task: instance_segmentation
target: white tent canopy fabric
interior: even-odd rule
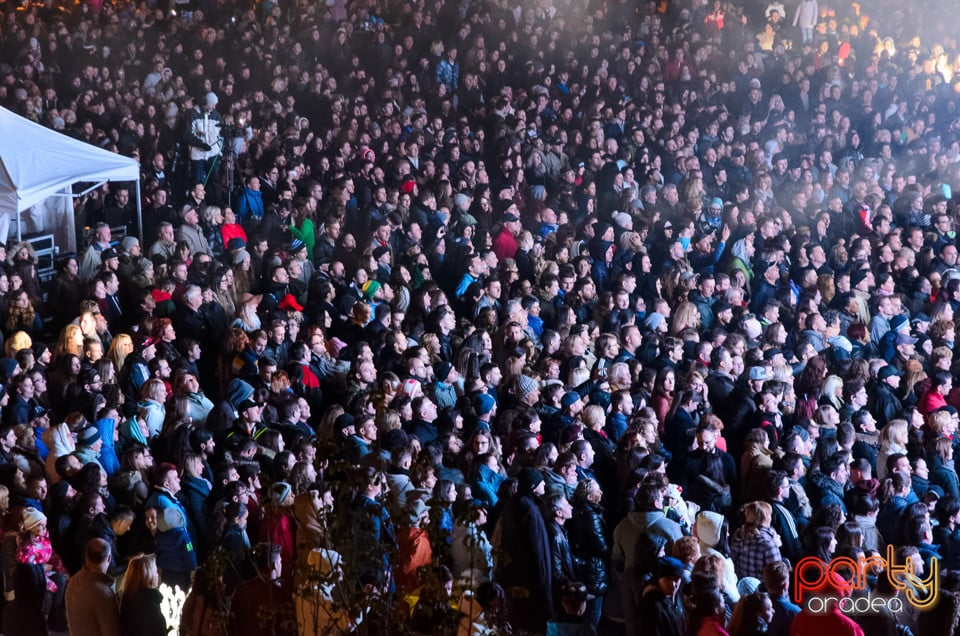
[[[20,214],[43,203],[49,197],[71,192],[72,185],[79,182],[128,181],[136,182],[139,191],[139,165],[137,161],[91,145],[35,123],[4,108],[0,108],[0,217],[6,221],[0,227],[7,227],[10,220],[19,218]],[[62,219],[45,219],[43,213],[36,208],[31,216],[37,226],[36,230],[55,234],[58,246],[64,251],[75,251],[75,229],[71,214],[69,228],[62,227]],[[139,195],[136,197],[139,221]],[[0,236],[0,241],[5,241],[8,236]]]

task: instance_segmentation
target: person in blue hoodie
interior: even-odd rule
[[[117,426],[119,419],[119,415],[115,409],[101,411],[101,417],[94,423],[100,434],[100,438],[102,441],[102,446],[100,450],[99,462],[110,478],[120,470],[120,462],[116,450],[115,445]]]
[[[154,472],[152,493],[145,504],[145,509],[156,509],[157,513],[158,531],[156,537],[157,564],[162,573],[162,580],[165,584],[178,586],[185,590],[189,589],[192,574],[198,567],[196,553],[188,515],[182,503],[176,498],[181,489],[181,483],[176,467],[171,464],[164,463],[157,466]]]
[[[250,175],[246,180],[242,193],[237,197],[235,211],[238,223],[246,224],[252,221],[258,222],[262,220],[264,215],[265,209],[261,190],[260,189],[260,179],[256,176]]]
[[[495,508],[499,500],[498,492],[501,485],[506,478],[500,473],[499,461],[493,453],[486,453],[477,457],[470,483],[474,499],[484,502],[490,509]]]

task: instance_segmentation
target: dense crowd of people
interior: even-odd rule
[[[4,634],[166,635],[162,584],[185,592],[181,634],[654,634],[661,636],[953,635],[960,621],[960,496],[955,339],[959,317],[960,53],[944,3],[819,0],[576,1],[309,2],[236,4],[202,0],[64,4],[5,4],[0,26],[0,105],[55,130],[140,160],[144,214],[139,226],[133,184],[106,183],[76,201],[81,250],[58,258],[56,275],[42,281],[30,242],[0,244],[0,515]]]

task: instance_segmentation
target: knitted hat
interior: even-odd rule
[[[737,589],[741,596],[745,596],[756,592],[760,585],[761,581],[754,577],[743,577],[737,584]]]
[[[890,319],[890,329],[895,332],[901,329],[909,326],[909,320],[907,316],[903,314],[899,314]]]
[[[475,399],[475,405],[478,415],[486,415],[492,412],[496,404],[495,399],[490,395],[486,393],[480,393]]]
[[[100,253],[101,262],[106,262],[106,261],[114,258],[118,258],[117,252],[112,248],[107,248]]]
[[[658,560],[657,573],[658,578],[682,578],[684,571],[684,566],[682,561],[672,557],[662,557]]]
[[[239,265],[245,261],[251,258],[250,253],[241,246],[241,248],[229,248],[232,249],[236,249],[233,255],[232,259],[233,265]]]
[[[207,106],[216,106],[219,100],[216,94],[212,92],[208,92],[205,96],[204,101]]]
[[[11,378],[18,373],[19,365],[15,359],[11,358],[2,358],[0,361],[0,377],[5,380],[11,379]]]
[[[436,370],[436,377],[437,381],[442,382],[446,382],[447,378],[450,374],[453,369],[453,364],[447,361],[442,361],[437,365]]]
[[[696,536],[702,544],[712,548],[718,544],[720,540],[723,523],[723,516],[719,513],[708,511],[702,511],[697,516],[695,526]]]
[[[25,530],[29,531],[47,522],[47,517],[40,511],[32,507],[27,507],[22,510],[21,515],[21,524],[24,529]]]
[[[890,377],[902,375],[898,369],[894,365],[888,364],[878,371],[877,376],[880,381],[884,380]]]
[[[537,381],[532,377],[525,375],[520,375],[517,382],[519,393],[521,397],[525,397],[537,390],[538,386]]]
[[[528,467],[521,470],[518,476],[518,491],[524,494],[531,494],[544,480],[542,474],[537,469]]]
[[[244,249],[246,247],[246,243],[244,239],[239,237],[235,237],[229,239],[227,243],[227,249],[231,251]]]
[[[290,254],[295,254],[302,250],[306,247],[305,243],[299,239],[294,239],[291,243],[289,251]]]
[[[139,242],[137,238],[133,236],[126,236],[121,242],[121,247],[124,252],[129,252],[129,250],[136,246]]]
[[[80,446],[84,446],[88,447],[92,446],[102,439],[97,427],[90,425],[80,430],[77,435],[77,444]]]
[[[372,300],[381,287],[381,283],[375,280],[369,280],[363,284],[361,290],[368,300]]]
[[[270,487],[268,496],[271,504],[279,506],[283,504],[292,491],[292,487],[289,483],[281,481],[275,483]]]

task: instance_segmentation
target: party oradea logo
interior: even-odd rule
[[[887,611],[897,614],[905,610],[905,604],[922,611],[933,607],[939,602],[939,591],[940,571],[938,559],[931,559],[930,572],[917,572],[917,559],[909,556],[901,563],[896,562],[894,546],[888,546],[885,558],[879,555],[855,559],[848,557],[836,557],[827,562],[817,557],[805,557],[798,562],[794,570],[793,593],[794,601],[813,614],[825,614],[835,607],[845,614],[875,614]],[[868,579],[875,576],[885,578],[894,594],[888,596],[872,595]]]

